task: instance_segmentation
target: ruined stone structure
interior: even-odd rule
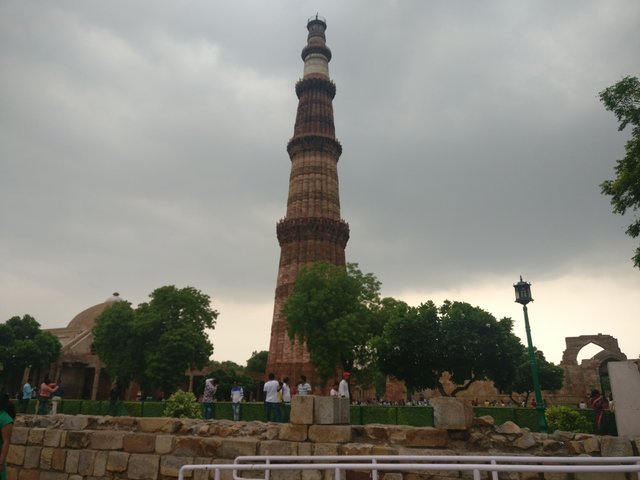
[[[610,392],[607,364],[612,361],[622,361],[627,359],[626,355],[620,350],[617,338],[599,333],[595,335],[585,335],[565,338],[566,346],[560,366],[564,371],[564,380],[562,389],[555,394],[565,399],[566,404],[570,398],[575,403],[584,400],[592,389],[598,389],[606,393]],[[579,365],[577,359],[580,350],[590,344],[596,345],[604,349],[591,358],[584,360]]]
[[[307,22],[308,36],[307,45],[303,48],[304,74],[302,79],[297,82],[295,89],[299,100],[293,136],[287,146],[291,167],[286,215],[277,225],[277,236],[281,250],[277,280],[267,370],[275,373],[280,377],[287,375],[295,382],[301,373],[306,375],[314,387],[319,386],[304,343],[292,342],[288,337],[285,320],[281,312],[295,282],[299,269],[316,261],[325,261],[338,265],[345,265],[345,249],[349,236],[349,227],[340,217],[339,187],[337,165],[342,149],[335,137],[332,101],[336,92],[335,84],[330,80],[328,65],[332,53],[326,45],[325,31],[327,26],[323,18],[316,16]]]

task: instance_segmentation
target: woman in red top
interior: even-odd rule
[[[55,384],[51,383],[48,377],[46,377],[42,383],[39,388],[39,398],[38,414],[45,415],[49,414],[49,405],[52,394],[56,391],[58,387]]]

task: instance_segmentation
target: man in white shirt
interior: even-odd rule
[[[311,386],[307,381],[307,377],[304,375],[300,375],[300,382],[297,387],[297,394],[302,396],[307,395],[311,395],[312,390]]]
[[[343,372],[342,379],[339,384],[338,391],[339,397],[349,399],[350,397],[348,379],[349,381],[350,373],[348,372]]]
[[[275,378],[275,373],[269,373],[268,380],[264,385],[263,390],[265,394],[265,398],[264,402],[265,406],[266,421],[271,421],[272,417],[274,422],[280,422],[280,409],[278,403],[278,392],[280,389],[280,384]]]

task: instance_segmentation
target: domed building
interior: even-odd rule
[[[117,291],[103,302],[88,308],[77,314],[65,328],[46,329],[58,338],[62,346],[60,355],[57,362],[50,367],[49,376],[54,381],[61,380],[65,389],[65,397],[69,398],[88,399],[107,398],[111,383],[111,379],[104,369],[104,365],[97,355],[93,346],[93,336],[92,331],[97,317],[115,302],[122,301]]]

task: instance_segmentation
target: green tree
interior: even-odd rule
[[[376,312],[379,307],[380,299],[379,295],[380,283],[372,274],[363,274],[356,264],[349,264],[345,267],[323,262],[317,262],[300,270],[292,292],[283,308],[283,313],[286,317],[289,337],[306,343],[313,364],[324,383],[335,375],[338,367],[348,371],[353,371],[354,367],[367,364],[369,355],[369,342],[378,329]]]
[[[26,367],[32,367],[32,369],[44,369],[57,360],[61,349],[61,345],[57,337],[49,332],[42,331],[38,322],[31,315],[25,315],[21,317],[17,316],[12,317],[0,326],[0,362],[3,366],[0,376],[6,388],[13,390],[17,390],[22,379],[22,375]]]
[[[534,348],[534,352],[538,371],[538,376],[541,390],[555,391],[562,388],[564,377],[564,372],[562,368],[546,360],[543,352]],[[516,374],[510,387],[512,393],[510,396],[515,403],[520,403],[513,398],[513,393],[525,394],[524,401],[526,406],[530,395],[533,391],[533,382],[531,372],[531,365],[529,359],[528,352],[523,345],[521,356],[517,363],[516,370]]]
[[[229,401],[231,388],[234,381],[238,381],[243,388],[246,401],[253,393],[257,392],[258,382],[249,376],[246,368],[231,361],[224,361],[222,362],[211,362],[211,370],[207,377],[212,377],[218,379],[219,383],[215,398],[225,401]]]
[[[266,371],[266,367],[268,359],[268,351],[253,351],[251,357],[247,361],[246,370],[249,372],[259,374],[264,374]]]
[[[473,382],[483,379],[493,380],[497,388],[502,390],[510,385],[515,375],[515,363],[523,349],[520,340],[512,333],[513,321],[507,317],[497,321],[490,313],[466,303],[445,301],[439,310],[431,301],[416,307],[397,310],[398,316],[386,324],[381,337],[375,341],[380,368],[383,372],[405,381],[409,392],[425,388],[437,388],[443,396],[453,396],[469,387]],[[452,381],[460,385],[448,394],[439,380],[445,371],[450,373]]]
[[[408,398],[414,391],[426,388],[436,388],[438,384],[440,365],[439,349],[440,336],[438,309],[431,301],[416,307],[410,307],[404,302],[389,298],[385,298],[382,303],[382,311],[385,318],[382,334],[373,341],[379,367],[382,372],[405,382]]]
[[[627,76],[615,84],[600,92],[600,99],[604,104],[606,109],[614,113],[619,122],[618,131],[624,130],[627,126],[631,125],[631,137],[625,145],[625,156],[621,159],[617,160],[615,168],[616,178],[612,180],[606,180],[600,185],[602,193],[611,197],[611,202],[614,213],[623,215],[629,210],[636,212],[640,207],[640,80],[636,77]],[[636,213],[634,221],[627,228],[626,233],[633,238],[637,238],[640,234],[640,219]],[[636,267],[640,268],[640,248],[638,246],[632,259]]]
[[[94,344],[97,352],[111,375],[117,377],[119,381],[137,380],[144,392],[151,388],[160,388],[167,396],[184,383],[185,371],[191,368],[203,368],[214,350],[205,329],[213,329],[219,312],[211,308],[209,296],[191,287],[179,289],[174,286],[165,286],[152,291],[149,303],[142,303],[134,310],[128,302],[117,302],[105,310],[96,320],[94,331]]]

